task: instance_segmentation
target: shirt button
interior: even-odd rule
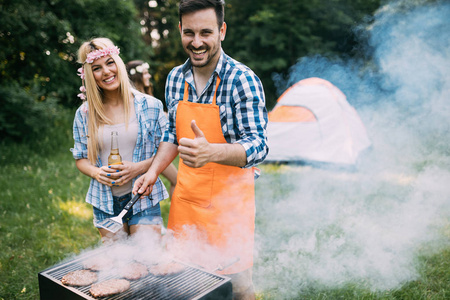
[[[221,105],[223,106],[220,106],[220,111],[221,113],[225,112],[225,106]]]

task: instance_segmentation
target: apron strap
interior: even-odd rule
[[[216,95],[218,88],[219,85],[221,80],[219,76],[217,74],[215,90],[213,98],[213,100],[212,104],[215,105],[216,105]],[[189,95],[188,91],[189,89],[189,85],[185,80],[184,92],[183,97],[183,101],[188,101]]]
[[[187,82],[185,81],[184,89],[183,100],[184,101],[188,101],[189,96],[188,89],[189,91],[189,86]]]

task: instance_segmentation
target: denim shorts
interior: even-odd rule
[[[159,225],[163,223],[162,219],[161,214],[160,204],[158,202],[156,205],[138,213],[134,215],[132,213],[133,209],[131,208],[123,218],[123,223],[128,223],[129,226],[134,225]],[[101,221],[105,219],[111,218],[119,215],[128,202],[132,198],[132,194],[130,193],[119,197],[113,196],[114,204],[113,202],[114,215],[108,214],[100,210],[93,206],[93,215],[94,217],[93,222],[95,227],[100,228],[97,224]]]

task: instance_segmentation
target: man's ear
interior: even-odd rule
[[[220,38],[222,42],[225,39],[227,26],[225,22],[224,21],[220,29]]]

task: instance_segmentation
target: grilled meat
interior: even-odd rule
[[[129,289],[130,287],[130,282],[124,279],[112,279],[101,282],[92,285],[89,291],[93,297],[97,298],[102,297],[104,297],[121,293]]]
[[[96,273],[92,272],[88,270],[78,270],[76,271],[70,272],[65,275],[61,280],[62,284],[72,286],[86,286],[91,284],[97,281],[98,278]]]

